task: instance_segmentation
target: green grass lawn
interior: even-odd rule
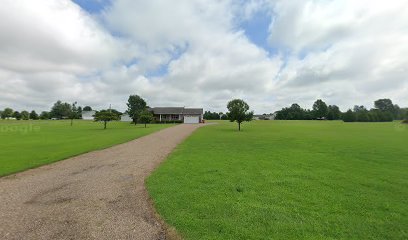
[[[141,125],[134,126],[129,123],[121,122],[114,122],[108,123],[108,129],[103,130],[103,124],[90,121],[76,120],[71,128],[70,121],[20,121],[0,120],[0,176],[2,176],[42,165],[94,150],[105,148],[110,146],[128,141],[162,129],[172,125],[148,125],[148,129]]]
[[[243,125],[243,132],[236,131],[236,125],[225,122],[199,129],[183,143],[176,150],[148,179],[147,186],[158,211],[167,223],[174,227],[185,239],[408,239],[408,127],[397,123],[345,123],[337,121],[255,121]]]

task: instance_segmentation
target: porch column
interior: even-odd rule
[[[162,121],[161,114],[160,115],[160,123]]]

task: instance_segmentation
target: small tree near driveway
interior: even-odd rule
[[[146,109],[144,110],[140,113],[140,114],[139,118],[140,122],[144,124],[146,129],[146,124],[150,123],[153,119],[153,114]]]
[[[104,122],[104,129],[108,128],[107,127],[107,122],[113,121],[115,120],[119,120],[119,115],[118,115],[110,110],[102,110],[95,113],[94,117],[94,121],[100,121]]]
[[[240,132],[241,128],[241,123],[245,121],[251,121],[253,117],[253,112],[249,110],[249,105],[244,101],[240,99],[236,99],[229,101],[227,107],[229,112],[227,114],[228,118],[231,122],[235,122],[234,121],[238,123],[238,129]]]

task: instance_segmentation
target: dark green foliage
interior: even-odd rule
[[[381,111],[386,112],[394,112],[394,106],[392,102],[392,100],[388,99],[379,99],[374,102],[375,107]]]
[[[108,128],[107,127],[107,122],[118,120],[120,119],[120,117],[119,115],[115,113],[110,110],[103,110],[96,112],[94,116],[94,121],[100,121],[104,122],[104,129]]]
[[[166,120],[158,121],[152,120],[151,124],[152,123],[157,124],[176,124],[183,123],[183,121],[181,120]]]
[[[222,112],[216,113],[218,112],[205,111],[204,115],[203,116],[204,119],[209,120],[228,120],[228,119],[227,115]]]
[[[141,124],[142,122],[145,126],[146,129],[146,125],[152,121],[153,119],[153,114],[149,111],[146,109],[144,110],[140,113],[139,120]]]
[[[20,112],[16,111],[12,114],[12,117],[18,120],[21,120],[22,116]]]
[[[40,115],[40,119],[42,120],[46,120],[51,118],[50,115],[50,113],[46,111],[42,111]]]
[[[232,122],[237,122],[238,124],[238,129],[240,132],[241,128],[241,123],[245,121],[251,121],[253,117],[253,112],[251,111],[250,113],[249,109],[249,105],[246,102],[241,99],[235,99],[228,102],[227,107],[227,108],[229,112],[227,113],[228,119]]]
[[[70,118],[72,110],[72,108],[71,104],[64,102],[66,103],[64,103],[59,100],[52,106],[50,113],[50,117],[52,118],[61,119],[65,119]]]
[[[129,115],[133,120],[133,123],[137,125],[141,112],[145,110],[147,106],[146,102],[144,99],[137,95],[132,95],[130,96],[129,96],[127,105],[128,109],[127,111]]]
[[[330,120],[337,120],[341,119],[341,116],[342,114],[338,106],[334,105],[329,105],[328,110],[327,119]]]
[[[320,119],[327,118],[328,110],[328,108],[325,102],[320,99],[318,99],[313,105],[313,114],[315,119]]]
[[[2,112],[1,114],[1,118],[3,119],[10,118],[12,117],[14,112],[13,109],[9,108],[5,108]]]
[[[301,108],[297,103],[293,103],[290,108],[283,108],[282,110],[278,111],[276,115],[275,120],[309,120],[313,119],[313,115],[311,111],[306,109]]]
[[[344,122],[355,122],[356,120],[356,119],[355,115],[351,109],[350,109],[345,113],[343,114],[343,118],[342,118]]]
[[[92,111],[92,108],[89,106],[85,106],[83,109],[83,111]]]
[[[205,111],[203,115],[203,118],[207,120],[220,120],[220,116],[219,113],[215,112]]]
[[[21,112],[21,119],[24,120],[29,120],[29,117],[30,115],[28,111],[25,110]]]
[[[30,117],[30,119],[34,120],[38,120],[39,118],[38,114],[33,110],[32,110],[29,117]]]

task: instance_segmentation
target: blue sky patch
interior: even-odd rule
[[[78,5],[83,9],[92,14],[98,13],[111,4],[111,0],[71,0]]]

